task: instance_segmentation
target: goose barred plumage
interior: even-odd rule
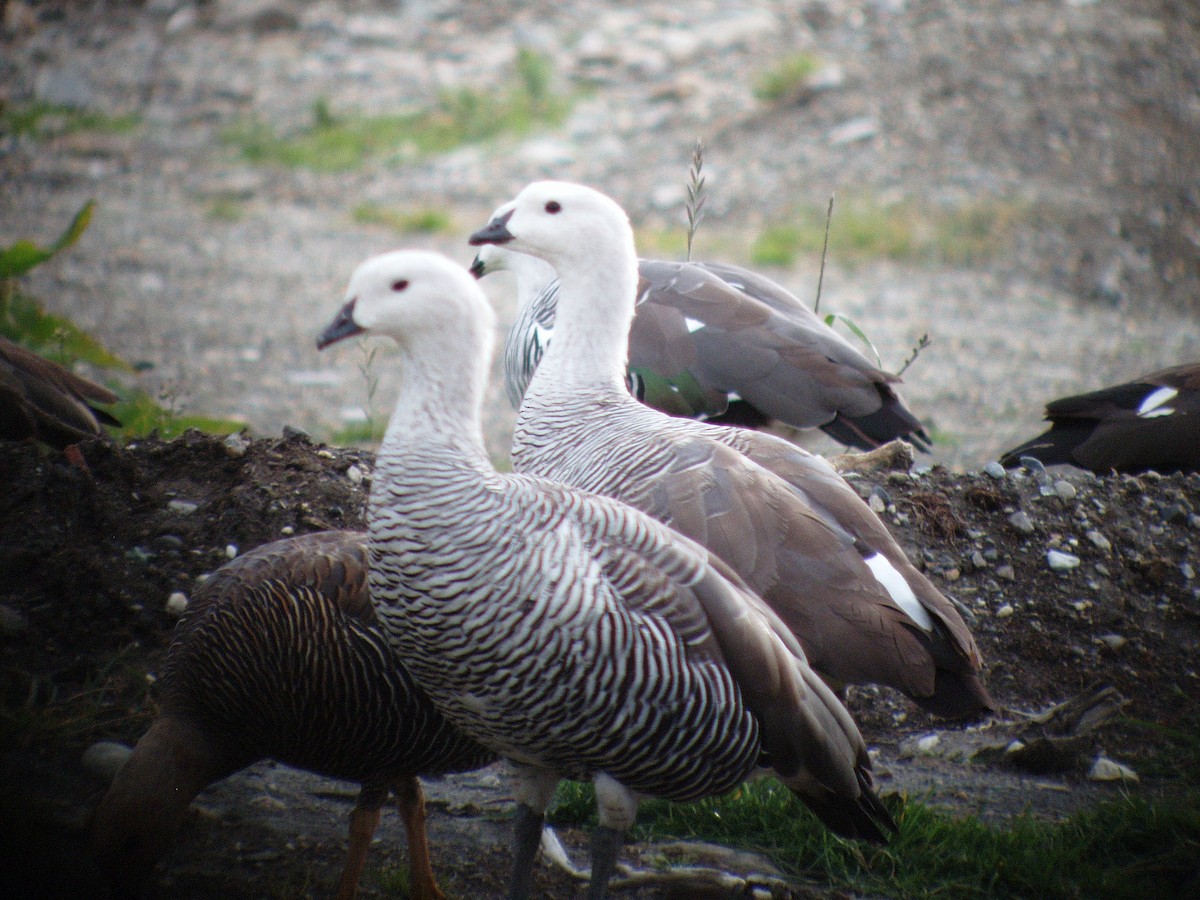
[[[872,365],[864,355],[785,288],[770,279],[737,266],[706,262],[678,262],[640,259],[636,313],[629,331],[627,376],[631,392],[644,403],[670,415],[701,419],[713,423],[759,428],[777,420],[797,428],[820,428],[841,443],[866,451],[900,437],[927,451],[930,439],[895,387],[900,379]],[[491,245],[481,248],[470,270],[478,277],[507,268],[517,276],[518,313],[506,340],[503,359],[507,394],[517,409],[552,334],[560,284],[552,267],[539,259]]]
[[[120,425],[116,419],[95,405],[115,403],[119,398],[109,390],[75,374],[62,366],[18,345],[7,338],[0,337],[0,439],[9,440],[35,439],[61,450],[84,439],[105,435],[101,425]]]
[[[1135,474],[1150,470],[1165,473],[1200,471],[1200,361],[1152,372],[1129,382],[1091,392],[1058,399],[1047,404],[1045,417],[1052,425],[1045,433],[1005,453],[1000,461],[1006,468],[1019,465],[1023,457],[1032,457],[1045,465],[1068,464],[1100,474],[1119,472]]]
[[[431,900],[442,897],[431,872],[425,834],[423,797],[417,777],[469,770],[491,762],[495,755],[450,726],[416,685],[378,627],[367,591],[367,539],[362,533],[326,532],[285,539],[253,550],[219,569],[199,588],[178,624],[161,675],[161,712],[137,745],[97,810],[92,827],[92,843],[98,858],[120,889],[133,887],[165,852],[191,800],[205,786],[263,758],[363,784],[350,824],[350,844],[338,891],[339,900],[353,897],[372,837],[389,791],[396,794],[408,833],[413,896]]]
[[[878,839],[894,825],[871,788],[870,763],[857,728],[838,700],[809,667],[792,635],[728,568],[696,544],[621,503],[536,478],[495,472],[485,451],[479,419],[495,317],[467,271],[435,253],[402,250],[365,261],[352,276],[344,308],[318,339],[318,347],[364,331],[389,335],[399,344],[405,379],[377,461],[370,502],[371,594],[383,627],[415,677],[451,722],[515,763],[518,813],[512,896],[528,897],[542,817],[558,780],[567,777],[595,783],[601,822],[594,845],[591,897],[603,897],[620,844],[642,794],[684,801],[729,790],[761,765],[770,766],[830,827],[845,835]]]
[[[910,562],[880,520],[825,461],[771,435],[668,417],[632,400],[624,389],[625,345],[638,275],[631,228],[621,208],[598,192],[575,184],[534,183],[498,211],[489,226],[472,236],[472,243],[498,242],[551,262],[561,274],[555,337],[526,391],[515,428],[512,459],[515,470],[554,479],[625,501],[697,540],[732,566],[787,624],[803,644],[812,666],[835,682],[890,684],[940,716],[975,717],[995,707],[980,678],[982,663],[972,635],[954,607]]]

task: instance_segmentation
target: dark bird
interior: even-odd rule
[[[878,368],[799,299],[773,280],[738,266],[705,262],[678,262],[641,259],[636,312],[628,337],[628,384],[637,399],[669,415],[703,419],[711,423],[759,428],[777,421],[800,429],[818,428],[845,445],[868,451],[898,437],[928,451],[930,438],[898,392],[899,378]],[[518,313],[505,344],[504,365],[509,399],[517,408],[553,333],[560,286],[553,268],[540,259],[489,245],[480,249],[470,271],[478,277],[504,269],[513,270],[518,282]]]
[[[104,435],[102,425],[119,425],[120,421],[94,405],[115,403],[119,398],[114,393],[23,347],[4,337],[0,337],[0,440],[37,440],[62,451],[82,440]]]
[[[1000,460],[1005,467],[1019,466],[1023,457],[1033,457],[1044,465],[1067,464],[1105,475],[1112,472],[1137,473],[1153,470],[1161,473],[1200,472],[1200,361],[1157,371],[1123,384],[1048,402],[1045,417],[1052,426],[1041,435],[1005,453]]]
[[[336,897],[353,898],[384,800],[394,791],[408,835],[412,898],[441,899],[429,861],[423,795],[416,776],[465,771],[490,763],[496,756],[454,729],[434,708],[380,633],[367,590],[367,535],[340,531],[303,535],[262,546],[222,567],[202,584],[177,625],[162,673],[161,713],[138,743],[96,811],[91,829],[91,846],[119,892],[134,891],[167,849],[191,800],[206,786],[266,757],[331,777],[362,783],[350,820],[348,852]]]

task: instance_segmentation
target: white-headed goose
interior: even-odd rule
[[[419,683],[452,723],[515,763],[518,810],[512,897],[527,897],[546,806],[560,778],[590,780],[596,787],[600,824],[594,840],[590,897],[602,897],[642,795],[684,801],[731,790],[759,766],[768,766],[830,827],[843,835],[878,839],[894,825],[871,788],[870,765],[861,737],[845,709],[810,667],[788,629],[726,566],[695,543],[618,501],[534,477],[496,472],[485,450],[480,418],[495,319],[484,295],[465,268],[430,252],[400,251],[367,260],[352,275],[344,308],[318,339],[318,347],[365,331],[390,336],[398,342],[404,373],[400,395],[377,460],[370,502],[371,596],[385,631]]]
[[[537,182],[497,211],[488,226],[472,236],[471,244],[499,243],[550,262],[560,274],[554,339],[526,391],[514,431],[513,468],[619,498],[697,540],[734,568],[792,629],[816,669],[835,682],[890,684],[937,714],[974,718],[994,706],[980,679],[981,660],[971,634],[953,605],[911,564],[879,519],[827,463],[772,435],[666,416],[633,400],[625,389],[626,347],[639,276],[631,226],[619,205],[593,189],[560,182]]]

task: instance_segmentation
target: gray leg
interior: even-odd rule
[[[607,886],[616,869],[617,860],[624,843],[622,831],[601,824],[596,830],[593,837],[591,878],[588,893],[588,900],[602,900],[606,895]]]
[[[526,900],[531,896],[533,867],[540,844],[545,815],[520,802],[516,809],[515,828],[515,846],[513,868],[509,894],[510,900]]]

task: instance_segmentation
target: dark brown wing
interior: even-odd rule
[[[14,440],[37,439],[60,449],[85,438],[103,435],[102,423],[113,424],[117,421],[106,413],[93,407],[92,403],[114,403],[119,398],[110,391],[0,336],[0,438]]]

